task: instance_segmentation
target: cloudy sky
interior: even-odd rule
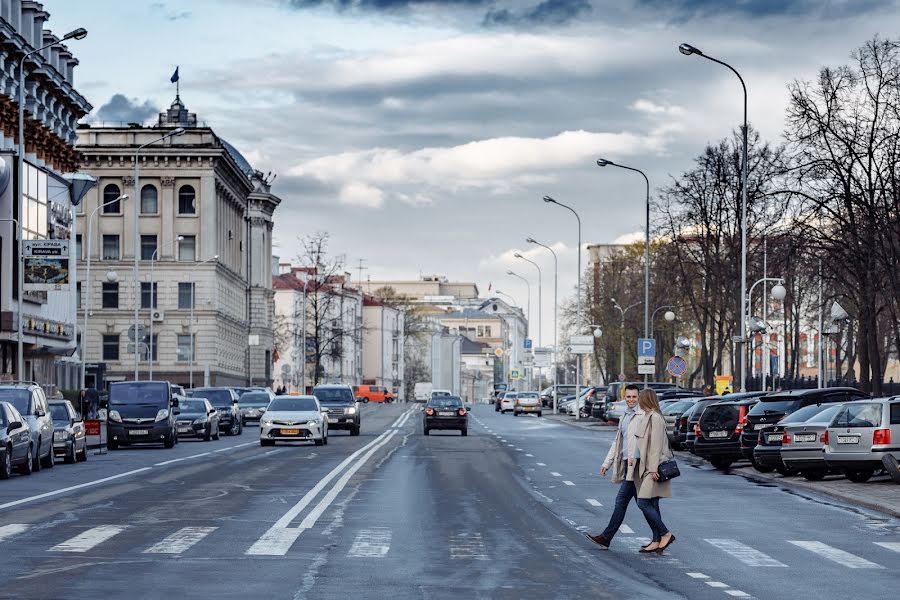
[[[847,62],[849,53],[874,34],[895,35],[900,21],[895,0],[452,0],[448,1],[406,0],[43,0],[55,32],[85,25],[91,34],[71,47],[80,60],[76,87],[96,106],[90,119],[116,121],[149,120],[175,96],[168,77],[180,66],[182,98],[191,110],[242,151],[257,169],[278,173],[275,190],[284,200],[276,216],[276,255],[293,260],[299,252],[298,234],[330,231],[333,249],[353,265],[363,258],[369,278],[414,278],[427,273],[476,282],[485,296],[489,284],[526,303],[525,285],[505,274],[510,268],[534,280],[532,299],[537,320],[536,269],[513,256],[518,249],[544,267],[544,340],[552,338],[552,257],[523,241],[530,236],[555,248],[560,256],[560,296],[573,289],[576,273],[576,223],[570,212],[541,202],[546,193],[574,207],[582,216],[585,245],[642,237],[643,182],[637,174],[593,164],[601,156],[645,170],[655,188],[686,169],[707,142],[725,137],[741,118],[741,86],[729,71],[704,59],[678,54],[677,45],[686,41],[738,68],[748,84],[750,121],[768,140],[780,138],[789,81],[814,78],[820,66]]]

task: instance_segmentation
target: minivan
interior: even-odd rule
[[[107,432],[107,445],[110,450],[118,449],[122,445],[157,443],[162,443],[165,448],[173,448],[178,441],[177,432],[176,417],[178,413],[178,400],[167,381],[125,381],[109,384]]]
[[[357,386],[353,386],[354,395],[358,401],[365,403],[371,402],[386,403],[392,402],[394,398],[393,393],[383,386],[369,385],[361,385]]]

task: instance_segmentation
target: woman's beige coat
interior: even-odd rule
[[[635,415],[629,425],[628,433],[629,455],[633,457],[635,448],[640,451],[639,458],[636,471],[634,465],[628,465],[629,478],[634,480],[638,498],[647,499],[658,497],[666,498],[671,497],[671,481],[662,482],[654,481],[650,473],[657,472],[659,463],[672,458],[672,453],[669,447],[665,427],[665,421],[662,415],[656,412],[643,412]]]

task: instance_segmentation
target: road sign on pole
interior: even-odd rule
[[[638,365],[638,374],[643,375],[654,375],[656,371],[654,363],[647,365]]]
[[[146,327],[140,323],[136,328],[135,325],[131,325],[128,330],[128,337],[130,341],[135,342],[139,338],[144,338],[146,335]]]
[[[669,374],[675,377],[679,377],[685,373],[687,369],[687,362],[681,357],[676,355],[672,357],[667,361],[666,370]]]
[[[524,341],[524,348],[527,349],[531,349],[533,346],[533,340],[531,339],[526,338]]]
[[[655,347],[655,339],[649,338],[639,338],[637,346],[637,357],[655,357],[656,350]]]

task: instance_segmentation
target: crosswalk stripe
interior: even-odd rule
[[[15,535],[22,532],[26,531],[30,526],[26,524],[7,524],[9,525],[0,526],[0,542],[4,541],[7,538]]]
[[[537,462],[537,466],[546,466],[546,464],[545,463]]]
[[[704,581],[705,584],[711,587],[716,588],[725,588],[729,587],[727,583],[716,581]]]
[[[192,547],[218,528],[216,527],[184,527],[156,544],[145,550],[144,553],[175,554],[179,554]]]
[[[625,534],[634,534],[634,530],[627,525],[623,523],[620,527],[620,531]]]
[[[586,499],[587,503],[595,507],[602,507],[602,504],[598,501],[597,500],[592,498],[588,498],[589,499]]]
[[[743,563],[749,566],[756,567],[788,567],[785,564],[751,547],[732,539],[705,539],[706,542],[722,550]]]
[[[794,541],[788,540],[789,543],[814,553],[843,566],[850,568],[873,568],[880,569],[885,567],[850,553],[817,541]]]
[[[451,559],[464,560],[488,560],[481,533],[477,532],[462,532],[450,535],[450,555]]]
[[[360,530],[355,539],[347,555],[349,557],[383,557],[389,552],[392,535],[392,530],[385,528],[372,528]]]
[[[896,552],[900,552],[900,542],[874,542],[878,545],[892,551]]]
[[[125,530],[128,526],[112,525],[103,525],[89,529],[78,535],[50,548],[51,551],[70,552],[76,552],[83,553],[106,541]]]
[[[722,590],[727,594],[734,597],[749,598],[750,595],[740,590],[728,589],[729,590]]]
[[[563,483],[568,486],[573,486],[575,485],[574,482],[568,480],[564,480]]]
[[[555,477],[561,477],[561,474],[557,472],[551,472],[551,475]]]

